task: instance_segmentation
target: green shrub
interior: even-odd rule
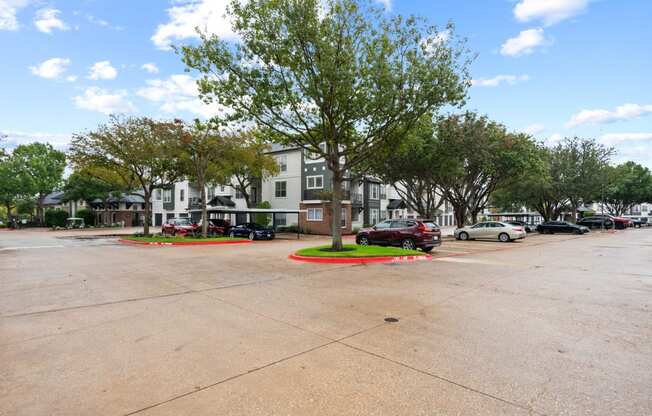
[[[95,224],[95,214],[92,210],[86,209],[81,209],[77,211],[76,216],[83,219],[85,223],[86,226],[94,226]]]
[[[270,220],[271,214],[259,213],[255,215],[255,222],[259,224],[267,226],[270,222]],[[271,206],[270,202],[266,201],[261,201],[257,206],[257,208],[267,209],[271,208]]]
[[[51,209],[46,211],[44,215],[45,225],[48,227],[64,227],[66,223],[66,219],[70,216],[66,211],[59,209]]]

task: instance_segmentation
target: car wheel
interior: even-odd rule
[[[583,234],[582,230],[578,229],[574,231],[574,234]]]
[[[498,237],[499,241],[504,242],[509,242],[510,240],[510,238],[508,234],[506,233],[500,233]]]
[[[234,238],[235,238],[235,234],[232,230],[229,234],[229,237]]]
[[[401,243],[401,248],[407,250],[414,250],[416,247],[414,241],[410,239],[404,239]]]
[[[469,237],[468,233],[464,232],[461,232],[459,235],[459,240],[465,241],[469,239]]]
[[[255,239],[255,235],[254,232],[250,232],[248,236],[249,240],[253,240],[252,241]]]
[[[426,247],[422,248],[422,251],[427,253],[432,251],[434,247]]]
[[[358,244],[360,245],[367,246],[369,245],[369,241],[367,236],[360,236],[358,240]]]

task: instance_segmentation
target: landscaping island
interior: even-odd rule
[[[402,262],[424,260],[428,260],[432,258],[429,254],[415,250],[406,250],[394,247],[368,246],[364,246],[352,244],[345,244],[342,251],[332,251],[330,246],[321,246],[302,249],[289,256],[291,260],[318,263],[346,263],[350,264],[373,263]]]
[[[163,245],[167,246],[178,245],[212,245],[235,244],[251,243],[249,239],[226,237],[210,237],[206,238],[196,237],[176,237],[154,236],[126,236],[117,241],[122,243],[148,245]]]

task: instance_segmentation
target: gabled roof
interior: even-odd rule
[[[214,206],[235,207],[236,205],[230,198],[225,196],[217,195],[209,201],[208,201],[207,205]]]
[[[388,205],[387,204],[387,209],[404,209],[407,207],[406,206],[405,202],[401,199],[390,199]]]
[[[64,193],[63,191],[55,191],[45,196],[43,203],[45,205],[56,205],[61,203],[61,198],[63,197]]]

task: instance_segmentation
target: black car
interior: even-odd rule
[[[565,233],[583,234],[589,232],[589,230],[586,226],[574,224],[568,222],[562,221],[549,221],[538,225],[536,230],[540,233],[544,234]]]
[[[531,225],[523,221],[513,220],[515,221],[506,221],[506,223],[517,226],[521,226],[525,229],[526,233],[530,233],[532,232]]]
[[[245,223],[229,228],[229,237],[246,237],[251,240],[262,239],[271,240],[275,238],[275,234],[273,229],[256,223]]]
[[[589,217],[586,217],[579,220],[577,224],[587,227],[590,229],[599,229],[603,228],[606,229],[610,229],[614,227],[614,221],[610,217],[604,216],[593,216]]]

